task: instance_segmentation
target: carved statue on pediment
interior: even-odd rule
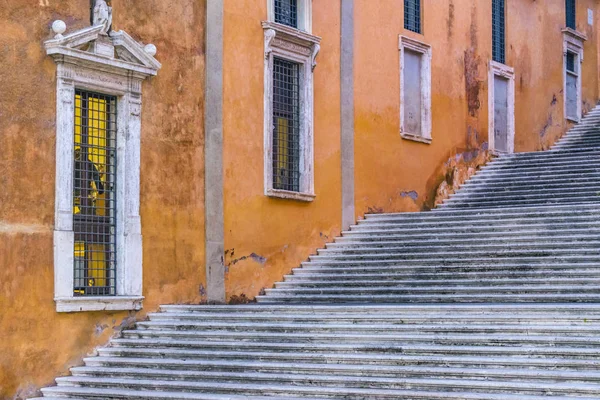
[[[112,23],[112,8],[107,4],[106,0],[95,0],[95,3],[93,13],[93,25],[95,26],[102,25],[103,27],[102,33],[107,34],[109,33]]]

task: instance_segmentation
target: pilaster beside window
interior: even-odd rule
[[[313,113],[314,106],[313,83],[313,73],[316,66],[316,57],[320,49],[320,38],[298,29],[271,21],[262,22],[264,33],[264,153],[265,196],[306,201],[312,201],[314,197],[314,150]]]
[[[400,128],[401,138],[429,144],[431,140],[431,59],[432,55],[431,46],[411,38],[401,35],[399,39],[400,69]]]
[[[57,68],[56,176],[54,248],[55,299],[58,312],[113,310],[139,310],[142,306],[142,240],[139,210],[140,178],[140,144],[142,97],[142,80],[155,75],[162,65],[153,57],[157,48],[152,45],[142,46],[124,32],[110,32],[112,12],[105,2],[98,1],[95,14],[95,25],[63,36],[66,27],[63,21],[55,21],[52,26],[56,37],[44,43],[47,54],[54,58]]]

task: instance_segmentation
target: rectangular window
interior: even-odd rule
[[[567,118],[576,121],[579,119],[579,109],[578,104],[580,95],[578,85],[579,85],[579,81],[578,59],[578,55],[568,50],[565,57],[566,79],[566,114]]]
[[[116,97],[84,91],[75,90],[74,160],[73,179],[73,228],[75,240],[74,255],[74,296],[85,296],[116,295],[116,289],[116,178]]]
[[[505,0],[492,0],[492,54],[493,60],[500,63],[505,64]]]
[[[566,27],[571,29],[576,30],[576,0],[566,0]]]
[[[274,0],[274,8],[275,22],[290,26],[298,29],[298,7],[297,0]]]
[[[401,138],[426,143],[431,143],[431,59],[432,55],[430,45],[405,36],[400,36],[399,41],[401,74],[400,75],[400,122]]]
[[[421,0],[404,0],[404,28],[406,29],[421,34]]]
[[[272,101],[273,115],[273,188],[283,190],[299,192],[300,188],[300,74],[299,64],[275,57],[273,61],[273,97]]]

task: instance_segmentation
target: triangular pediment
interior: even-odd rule
[[[125,69],[132,69],[154,76],[162,64],[154,58],[152,50],[154,46],[150,46],[150,51],[142,44],[136,41],[124,31],[112,32],[108,34],[103,33],[104,27],[101,25],[88,27],[65,35],[58,34],[55,38],[45,42],[45,47],[49,55],[60,55],[84,59],[89,62],[109,63],[116,67],[121,67]]]

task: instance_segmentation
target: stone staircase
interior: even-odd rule
[[[369,215],[258,299],[258,304],[242,306],[165,306],[102,348],[82,366],[71,369],[72,376],[57,378],[57,386],[43,389],[44,399],[289,399],[467,399],[471,400],[600,399],[600,109],[596,108],[549,151],[501,156],[487,165],[458,192],[433,212]]]

